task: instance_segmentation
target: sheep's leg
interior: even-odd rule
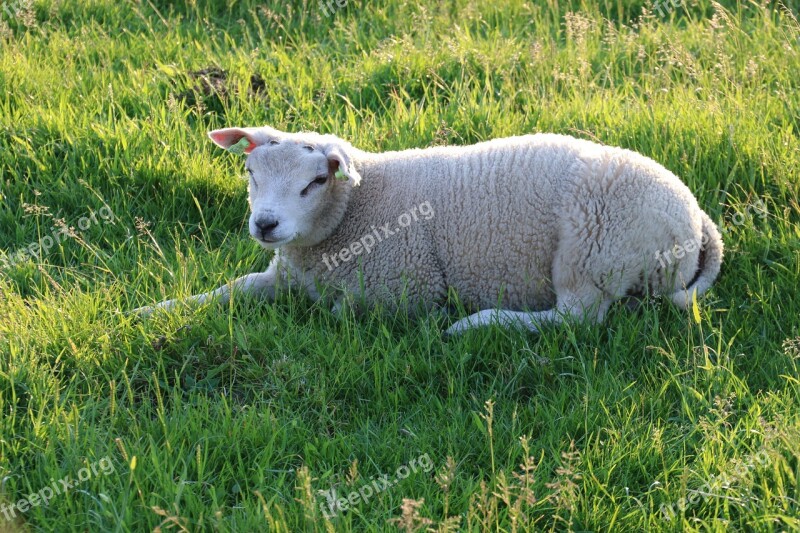
[[[447,335],[459,334],[469,329],[491,325],[495,325],[506,328],[514,327],[527,329],[535,333],[540,331],[541,326],[560,323],[567,319],[575,319],[581,321],[601,322],[612,301],[611,299],[603,298],[599,291],[589,291],[581,295],[573,293],[564,293],[558,296],[556,308],[550,310],[535,312],[524,312],[496,309],[482,310],[456,322],[445,331]]]
[[[142,316],[148,316],[158,309],[171,310],[179,304],[201,304],[211,301],[224,305],[229,302],[232,291],[244,294],[258,295],[270,300],[274,299],[277,279],[277,267],[272,263],[266,272],[260,273],[253,273],[241,277],[212,291],[189,297],[184,300],[174,299],[161,302],[153,306],[140,307],[132,312]]]
[[[486,326],[495,325],[505,328],[516,327],[526,328],[533,332],[538,332],[540,326],[550,323],[559,322],[560,318],[555,309],[531,313],[499,309],[486,309],[459,320],[449,327],[445,333],[449,335],[459,334],[470,329]]]

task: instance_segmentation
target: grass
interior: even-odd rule
[[[798,529],[800,304],[796,297],[800,276],[800,29],[795,1],[784,5],[693,0],[643,12],[643,2],[352,1],[327,16],[316,3],[89,1],[6,1],[0,15],[0,476],[0,512],[66,478],[79,484],[0,523],[0,531],[235,531],[414,530],[769,531]],[[368,150],[383,150],[474,141],[536,131],[562,132],[640,151],[680,175],[725,232],[726,257],[720,279],[700,304],[700,321],[658,300],[632,311],[617,305],[602,326],[563,326],[536,335],[488,328],[452,340],[441,337],[450,320],[436,314],[419,321],[379,312],[342,317],[295,294],[272,304],[241,298],[224,309],[182,310],[140,322],[125,311],[167,298],[205,291],[240,275],[265,268],[270,258],[247,237],[242,160],[213,147],[204,132],[225,125],[261,125],[335,133]],[[332,488],[340,498],[362,491],[349,510],[333,513],[324,504]],[[366,496],[384,473],[399,483]],[[30,244],[52,245],[32,256]]]

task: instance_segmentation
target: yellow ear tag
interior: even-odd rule
[[[347,176],[343,173],[341,169],[336,171],[335,176],[338,179],[342,180],[346,180],[347,178]]]
[[[250,146],[250,142],[247,138],[243,137],[240,141],[230,147],[228,151],[236,155],[240,155],[244,154],[246,149]]]

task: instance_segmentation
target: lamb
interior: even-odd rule
[[[281,290],[297,286],[313,298],[329,298],[336,311],[347,305],[396,307],[403,296],[411,309],[431,310],[446,304],[450,290],[455,291],[466,308],[480,311],[455,322],[445,333],[452,334],[485,325],[520,326],[533,330],[568,319],[600,323],[613,301],[631,295],[665,295],[682,308],[690,307],[693,293],[702,294],[717,279],[724,248],[718,229],[678,177],[651,159],[628,150],[555,134],[537,134],[491,140],[470,146],[449,146],[381,153],[368,153],[333,135],[282,132],[269,127],[219,129],[208,134],[223,149],[244,148],[249,179],[250,234],[262,247],[276,251],[266,272],[246,275],[213,291],[189,298],[193,302],[227,302],[233,289],[271,299]],[[145,316],[157,308],[174,308],[177,299],[137,310]]]

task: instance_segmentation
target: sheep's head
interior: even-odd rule
[[[245,164],[249,179],[249,198],[251,209],[249,228],[251,234],[263,247],[272,249],[287,245],[311,246],[320,242],[329,236],[342,220],[352,187],[359,185],[360,178],[351,158],[354,149],[346,142],[334,136],[311,133],[289,134],[268,127],[258,128],[227,128],[210,132],[209,137],[221,147],[229,149],[233,146],[242,146],[248,155]]]

